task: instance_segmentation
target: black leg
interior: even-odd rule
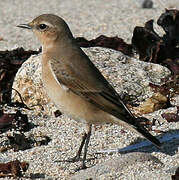
[[[91,133],[91,126],[90,124],[89,128],[86,138],[86,140],[84,150],[84,154],[82,162],[82,169],[86,169],[87,168],[85,163],[87,154],[87,151],[90,139]]]
[[[66,161],[69,162],[76,162],[80,160],[80,158],[81,152],[86,140],[87,140],[87,134],[85,133],[82,138],[81,144],[77,153],[75,157],[67,159]]]

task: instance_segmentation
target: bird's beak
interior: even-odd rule
[[[19,24],[21,25],[17,25],[17,27],[22,28],[28,29],[32,29],[32,26],[29,24]]]

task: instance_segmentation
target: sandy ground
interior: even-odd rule
[[[122,38],[127,42],[130,42],[133,30],[135,26],[143,26],[146,21],[153,18],[156,22],[157,19],[166,7],[174,7],[179,9],[179,0],[168,0],[154,1],[154,9],[141,9],[141,0],[128,0],[124,1],[120,0],[92,0],[88,1],[80,0],[68,0],[64,1],[60,0],[30,0],[26,1],[20,0],[5,0],[0,2],[0,35],[4,40],[0,42],[0,50],[12,49],[16,47],[23,47],[26,49],[36,49],[40,47],[40,45],[33,35],[28,31],[16,28],[16,25],[23,23],[27,23],[40,14],[51,13],[58,15],[64,18],[69,25],[75,37],[82,36],[88,39],[94,38],[102,34],[109,36],[118,36]],[[22,151],[14,153],[10,151],[1,156],[2,161],[8,161],[16,158],[30,162],[29,172],[27,176],[36,179],[64,179],[68,179],[73,175],[75,167],[79,167],[80,163],[72,164],[55,162],[57,161],[73,155],[75,152],[79,143],[79,136],[83,129],[76,123],[63,116],[59,118],[46,119],[30,115],[30,120],[34,123],[38,124],[40,126],[31,131],[35,133],[41,133],[49,136],[52,140],[48,146],[48,148],[44,147],[37,147],[32,150]],[[91,147],[88,154],[92,154],[98,150],[125,147],[135,140],[136,137],[130,132],[124,135],[124,139],[120,138],[121,127],[105,125],[92,135],[91,143]],[[148,151],[164,162],[169,165],[165,167],[166,172],[170,167],[172,168],[178,165],[178,158],[176,146],[171,150],[170,154],[160,153],[155,149]],[[117,154],[110,155],[112,156],[99,155],[99,159],[90,162],[89,165],[97,164],[114,156],[120,156]],[[132,176],[125,176],[120,179],[143,179],[144,175],[137,178],[137,174],[133,173]],[[178,123],[169,126],[169,129],[178,129]],[[146,174],[148,170],[139,168],[140,173]],[[154,27],[161,33],[163,32],[155,23]],[[165,172],[163,176],[161,174],[161,179],[165,179]],[[155,177],[151,175],[152,176],[145,179],[152,179]],[[157,171],[158,175],[163,172]],[[115,179],[116,175],[110,179]],[[126,140],[130,136],[130,140]],[[168,146],[172,146],[171,142]]]
[[[55,0],[51,1],[45,0],[41,0],[37,1],[33,0],[26,1],[20,0],[5,0],[0,2],[0,34],[6,41],[0,44],[1,49],[8,49],[21,46],[31,49],[33,49],[40,46],[34,39],[31,33],[27,31],[23,31],[15,26],[21,23],[26,23],[30,21],[35,17],[41,14],[47,13],[51,13],[56,14],[60,16],[66,20],[75,36],[83,36],[89,39],[94,38],[101,34],[112,36],[116,35],[120,37],[129,42],[131,38],[134,27],[138,25],[143,25],[147,20],[152,19],[156,20],[166,7],[173,7],[178,8],[179,4],[177,0],[172,0],[154,1],[154,9],[141,9],[141,0],[126,0],[125,2],[121,0],[110,0],[110,4],[108,0],[95,1],[97,0],[92,0],[88,2],[81,0],[68,0],[64,1],[60,0]]]

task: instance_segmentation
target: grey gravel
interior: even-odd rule
[[[28,31],[16,28],[16,25],[29,22],[38,15],[45,13],[54,13],[64,18],[68,23],[75,37],[82,36],[88,39],[95,38],[102,34],[109,36],[118,36],[122,38],[127,42],[130,42],[133,30],[135,26],[143,26],[146,21],[152,18],[156,21],[165,8],[173,7],[179,9],[179,0],[154,0],[154,5],[152,9],[141,9],[142,0],[128,0],[124,1],[120,0],[103,0],[99,1],[93,0],[88,1],[78,0],[71,0],[61,1],[55,0],[51,1],[47,0],[41,0],[37,1],[33,0],[26,1],[20,0],[5,0],[0,2],[0,36],[5,40],[0,42],[0,49],[4,50],[22,46],[27,49],[38,49],[40,45],[33,35]],[[52,140],[47,145],[39,146],[23,151],[14,152],[13,149],[1,154],[0,162],[5,162],[16,159],[29,162],[30,166],[23,179],[68,179],[79,175],[74,171],[81,163],[65,163],[59,161],[72,157],[75,153],[80,143],[80,136],[83,131],[83,126],[78,124],[64,115],[57,118],[53,117],[41,117],[34,114],[30,111],[28,115],[31,122],[39,126],[24,134],[28,136],[35,134],[38,136],[48,135]],[[120,168],[118,172],[114,170],[101,173],[98,179],[136,179],[142,180],[147,179],[151,180],[155,179],[168,180],[174,172],[170,170],[179,166],[179,141],[176,139],[164,144],[164,151],[159,151],[153,146],[139,150],[149,153],[163,163],[163,166],[159,163],[155,166],[153,161],[135,162],[128,167]],[[134,143],[144,140],[137,135],[119,126],[107,124],[107,125],[94,127],[90,144],[88,158],[92,158],[97,157],[86,164],[94,169],[102,167],[104,163],[112,161],[117,162],[127,161],[127,157],[134,157],[129,154],[121,155],[119,153],[107,154],[94,154],[97,152],[104,149],[122,148]],[[170,133],[178,133],[179,123],[167,123],[161,116],[161,112],[176,112],[176,108],[171,108],[164,110],[160,110],[145,116],[152,120],[154,118],[160,121],[161,125],[157,124],[155,128],[166,131]],[[120,79],[115,73],[107,72],[108,66],[111,68],[110,64],[114,64],[115,67],[119,66],[120,62],[109,62],[100,63],[101,70],[106,65],[106,78],[113,79],[112,84],[120,91],[131,91],[125,89],[125,84],[118,87],[117,85]],[[131,77],[127,77],[124,70],[124,78],[126,83],[136,80]],[[163,33],[162,29],[155,24],[154,27],[161,35]],[[136,82],[136,90],[129,93],[136,93],[141,91]],[[153,76],[155,79],[155,74],[152,75],[153,72],[148,72],[149,80]],[[100,50],[94,48],[95,58]],[[142,62],[129,60],[137,64],[138,68]],[[11,132],[0,135],[5,136]],[[115,86],[116,78],[118,82]],[[118,71],[115,68],[111,70]],[[178,104],[178,100],[174,103]]]

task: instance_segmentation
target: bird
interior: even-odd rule
[[[87,168],[86,163],[86,157],[92,129],[92,125],[97,125],[106,123],[110,123],[124,126],[124,127],[136,132],[143,136],[159,148],[161,147],[161,142],[156,137],[149,133],[147,129],[140,123],[140,117],[135,117],[122,100],[120,96],[112,86],[105,78],[84,52],[78,45],[67,23],[59,16],[52,14],[42,14],[31,21],[30,23],[17,25],[17,27],[29,29],[33,31],[42,46],[42,79],[43,85],[49,97],[55,104],[59,108],[61,112],[66,114],[71,118],[78,122],[83,123],[86,127],[86,131],[83,136],[79,149],[74,157],[67,160],[69,162],[75,162],[81,160],[82,151],[84,147],[81,170]]]

